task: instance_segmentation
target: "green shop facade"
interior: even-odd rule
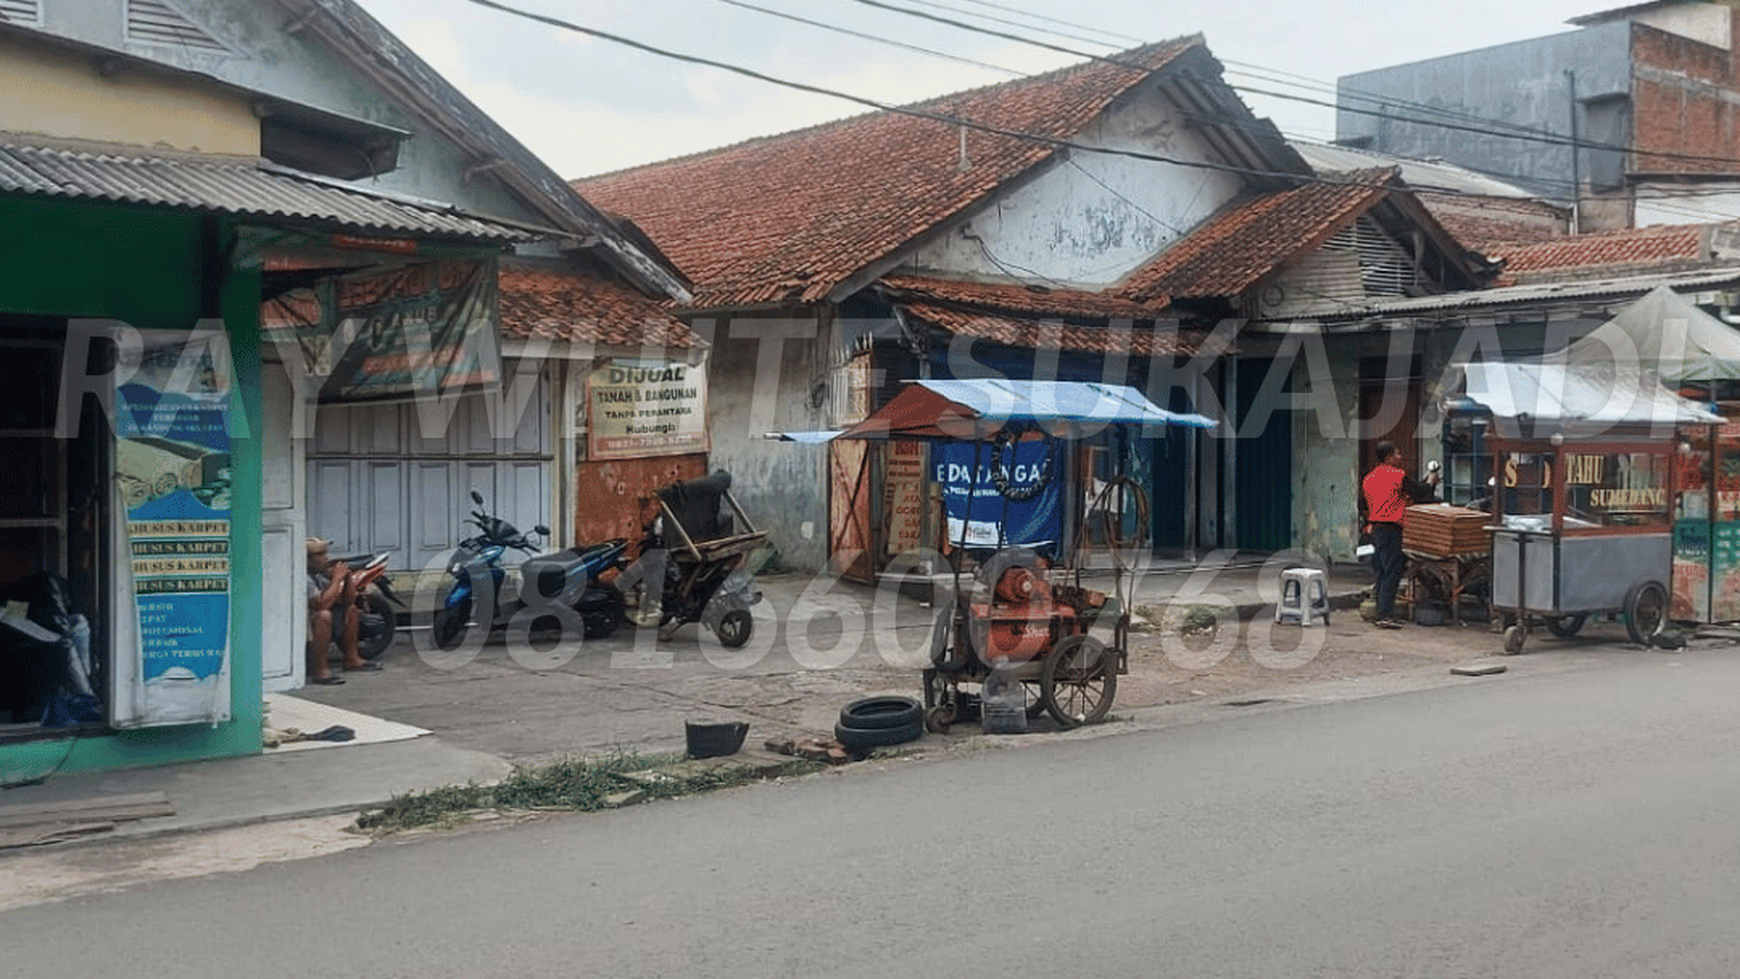
[[[55,775],[253,754],[261,751],[264,623],[299,611],[305,596],[282,568],[269,575],[262,545],[263,446],[280,444],[263,426],[285,426],[285,418],[262,418],[262,303],[272,257],[258,242],[346,241],[352,265],[389,264],[420,250],[491,260],[503,247],[500,234],[429,236],[414,218],[395,228],[327,220],[317,225],[226,205],[177,207],[21,193],[0,195],[0,239],[9,243],[0,270],[0,786],[26,783]]]

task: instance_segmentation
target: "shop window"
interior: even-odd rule
[[[98,722],[110,667],[107,630],[110,561],[105,543],[109,530],[109,437],[102,411],[94,404],[84,405],[76,438],[55,438],[65,324],[0,321],[0,488],[0,737],[15,738],[64,733],[66,726]],[[45,713],[53,728],[44,728]]]

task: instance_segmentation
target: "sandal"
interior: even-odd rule
[[[308,682],[313,685],[340,685],[346,682],[344,677],[333,675],[325,675],[327,676],[309,677]]]
[[[382,664],[372,661],[367,661],[355,666],[344,666],[345,672],[378,672],[383,670]]]

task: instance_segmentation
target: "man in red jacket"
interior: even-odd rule
[[[1374,547],[1376,626],[1397,630],[1404,624],[1394,616],[1395,599],[1404,570],[1405,560],[1402,548],[1402,532],[1407,506],[1432,495],[1430,482],[1423,484],[1411,477],[1402,467],[1405,460],[1393,442],[1381,441],[1376,450],[1378,463],[1362,482],[1361,507]],[[1434,483],[1438,476],[1434,474],[1428,479]]]

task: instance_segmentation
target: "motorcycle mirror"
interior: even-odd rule
[[[481,493],[474,489],[471,491],[470,496],[476,504],[481,506],[484,502],[484,498],[482,497]]]
[[[548,537],[551,532],[547,525],[539,524],[534,526],[533,531],[542,536]]]

